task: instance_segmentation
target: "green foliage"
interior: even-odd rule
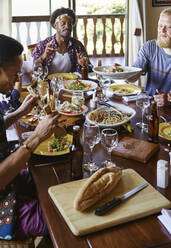
[[[102,1],[98,1],[98,4],[92,0],[90,1],[92,2],[83,1],[83,2],[79,0],[77,3],[77,9],[79,10],[79,7],[83,8],[85,13],[82,14],[87,15],[102,15],[106,14],[106,20],[105,26],[106,34],[106,41],[105,45],[107,53],[110,54],[112,49],[113,44],[112,43],[112,25],[111,20],[107,15],[114,14],[125,14],[126,10],[126,1],[122,0],[112,1],[107,1],[107,3],[106,4],[104,0]],[[104,29],[102,21],[102,19],[98,17],[96,27],[96,33],[97,39],[96,46],[97,52],[100,56],[102,54],[103,46],[103,39],[104,39],[103,35]],[[93,55],[94,44],[93,46],[94,25],[92,19],[88,19],[87,22],[87,35],[88,39],[87,44],[87,51],[89,55]],[[119,17],[116,16],[114,25],[113,30],[114,28],[115,43],[114,45],[115,53],[119,53],[121,48],[120,40],[121,32],[121,25]],[[83,22],[80,18],[77,24],[77,35],[78,39],[84,43],[84,38],[85,32]],[[124,35],[125,33],[125,21],[124,19],[123,30]],[[79,14],[79,11],[76,12]]]

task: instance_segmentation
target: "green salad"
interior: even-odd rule
[[[70,146],[70,142],[68,140],[68,136],[64,136],[66,137],[59,138],[55,138],[50,142],[48,142],[48,151],[51,152],[55,152],[62,151],[66,149]]]

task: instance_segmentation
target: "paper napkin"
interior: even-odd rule
[[[163,209],[161,211],[162,214],[157,217],[167,230],[171,235],[171,210]]]

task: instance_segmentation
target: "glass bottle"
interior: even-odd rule
[[[78,126],[73,126],[73,142],[71,148],[70,146],[71,158],[71,179],[73,180],[77,180],[82,178],[83,176],[82,164],[83,162],[83,150],[82,146],[80,142],[80,126],[76,125]]]
[[[98,61],[98,66],[102,66],[102,60],[100,58]]]
[[[83,80],[87,80],[88,78],[88,64],[87,66],[88,62],[87,58],[84,58],[84,63],[81,69],[81,75]]]
[[[158,143],[158,139],[159,125],[159,119],[157,113],[157,106],[155,101],[152,101],[151,112],[149,116],[148,117],[148,140],[149,142]]]

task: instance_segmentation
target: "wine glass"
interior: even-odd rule
[[[103,96],[103,101],[108,101],[108,99],[106,95],[107,91],[107,88],[110,86],[111,82],[109,79],[104,78],[100,75],[97,76],[99,77],[97,77],[99,81],[99,86],[101,87]]]
[[[103,146],[107,149],[109,155],[109,159],[104,162],[105,167],[115,166],[116,165],[112,162],[111,157],[111,155],[113,148],[117,146],[118,142],[118,135],[117,130],[110,128],[105,128],[107,129],[103,129],[101,133],[101,142]]]
[[[62,80],[61,79],[57,77],[53,77],[51,81],[50,82],[50,86],[55,95],[55,97],[58,101],[59,98],[59,95],[60,91],[62,88]]]
[[[150,98],[146,93],[142,93],[138,95],[137,98],[136,102],[136,106],[140,108],[142,112],[142,121],[137,123],[136,122],[136,126],[142,129],[142,131],[147,131],[147,124],[144,123],[144,115],[146,111],[146,110],[150,105]]]
[[[43,66],[43,73],[42,77],[43,81],[47,79],[46,78],[48,75],[48,66],[44,65],[46,66]]]
[[[35,77],[37,81],[43,80],[41,79],[43,78],[41,78],[44,72],[43,73],[43,68],[42,64],[39,64],[33,63],[33,74]]]
[[[97,163],[93,162],[92,154],[94,147],[98,142],[99,144],[100,138],[101,140],[100,130],[98,125],[94,123],[85,122],[83,132],[84,136],[84,140],[86,144],[88,144],[89,147],[91,152],[90,155],[90,163],[89,161],[86,165],[85,163],[84,166],[85,170],[89,170],[92,175],[92,172],[97,170],[100,168],[95,164]]]

